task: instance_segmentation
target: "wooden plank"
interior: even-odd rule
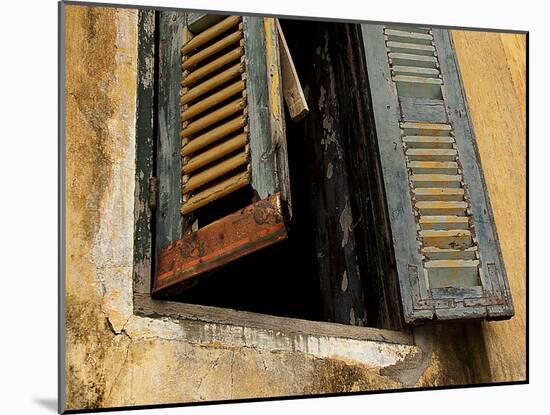
[[[460,201],[464,199],[464,189],[442,188],[419,188],[413,190],[415,200],[422,201],[438,200],[445,201]]]
[[[434,68],[427,68],[412,66],[405,66],[393,65],[391,71],[392,69],[392,74],[398,75],[398,74],[415,76],[431,78],[439,78],[439,70]]]
[[[447,115],[445,108],[444,101],[439,99],[430,99],[414,97],[399,97],[402,119],[405,121],[425,121],[433,123],[444,123],[448,122]]]
[[[186,140],[181,142],[182,148],[180,152],[182,156],[187,156],[225,137],[230,134],[234,133],[239,130],[242,130],[246,123],[246,117],[239,115],[238,116],[211,130],[193,138],[191,141]]]
[[[189,57],[183,61],[182,65],[182,69],[187,70],[202,62],[206,59],[212,56],[226,48],[238,42],[243,36],[242,32],[238,30],[222,38],[218,41],[197,53]]]
[[[187,18],[187,23],[189,30],[193,33],[199,33],[205,30],[211,26],[226,18],[226,15],[209,14],[203,13],[188,13]]]
[[[206,226],[166,247],[160,252],[159,267],[154,283],[153,294],[215,269],[236,259],[278,242],[287,238],[286,226],[283,218],[280,198],[278,194],[253,204]]]
[[[212,61],[198,68],[195,68],[192,72],[186,71],[183,73],[182,86],[189,87],[209,75],[216,72],[219,69],[227,64],[237,60],[243,55],[245,47],[239,46]]]
[[[403,314],[399,291],[399,282],[393,256],[392,235],[384,193],[382,171],[376,132],[372,98],[370,93],[364,93],[370,89],[367,69],[364,63],[362,30],[360,25],[355,24],[337,25],[342,28],[345,47],[343,50],[345,58],[342,64],[344,76],[341,89],[345,90],[348,85],[354,85],[347,94],[340,94],[340,98],[350,106],[347,111],[349,122],[346,146],[346,155],[353,180],[352,202],[361,215],[354,228],[359,248],[360,256],[364,258],[364,268],[369,277],[363,280],[368,321],[371,325],[398,330],[403,327]]]
[[[260,200],[276,193],[277,189],[275,152],[272,150],[273,146],[271,131],[269,108],[267,60],[266,51],[266,40],[262,17],[244,16],[243,21],[245,56],[245,63],[247,78],[246,86],[248,107],[248,115],[249,137],[251,156],[251,183]]]
[[[457,159],[457,151],[454,149],[417,149],[413,148],[406,150],[406,155],[410,161],[416,161],[451,161]]]
[[[183,173],[188,174],[232,152],[245,146],[248,142],[246,134],[243,133],[233,137],[193,157],[185,159],[184,162]]]
[[[433,308],[421,309],[413,309],[413,297],[417,288],[419,298],[429,299],[429,292],[424,278],[415,277],[415,287],[411,286],[411,270],[423,270],[422,259],[418,249],[417,234],[417,226],[414,219],[412,202],[410,197],[408,175],[405,165],[405,155],[400,144],[401,139],[399,106],[395,86],[392,82],[382,25],[363,24],[361,26],[375,121],[377,138],[386,198],[388,207],[395,261],[398,275],[405,322],[410,324],[422,318],[429,319],[433,316]],[[435,58],[431,57],[397,54],[393,54],[395,58],[402,61],[394,61],[394,64],[408,66],[436,66]],[[422,59],[420,64],[416,64],[418,59]]]
[[[227,82],[232,79],[239,77],[244,71],[244,64],[238,63],[225,70],[213,77],[209,78],[205,81],[189,90],[180,98],[181,105],[189,103],[217,87]]]
[[[209,182],[226,174],[247,163],[248,159],[248,152],[245,148],[245,150],[211,167],[204,170],[197,174],[191,176],[187,175],[183,175],[183,193],[185,194],[204,185]]]
[[[244,81],[240,80],[213,94],[206,98],[186,108],[181,114],[182,121],[186,121],[218,105],[229,98],[244,90],[245,86]]]
[[[268,99],[272,145],[275,153],[277,192],[280,192],[281,198],[284,202],[287,219],[291,220],[292,214],[292,209],[290,179],[288,163],[288,156],[285,121],[283,107],[282,79],[280,55],[279,38],[276,23],[276,18],[263,18],[265,42],[265,49],[268,78]]]
[[[152,243],[151,226],[153,214],[149,206],[149,180],[153,177],[154,153],[154,122],[155,70],[154,66],[155,52],[155,12],[151,10],[139,10],[138,15],[138,43],[136,121],[136,184],[134,210],[134,243],[133,276],[134,292],[150,293],[152,283],[151,276],[152,254]]]
[[[367,324],[368,315],[362,279],[367,272],[366,255],[358,254],[364,252],[360,240],[359,232],[363,224],[361,220],[362,215],[367,216],[363,211],[361,192],[350,184],[362,180],[364,189],[366,163],[362,163],[363,170],[358,170],[359,164],[353,170],[348,161],[348,154],[357,151],[356,146],[349,146],[350,142],[359,142],[364,122],[356,119],[345,122],[346,114],[358,114],[348,97],[340,93],[348,82],[345,72],[337,69],[346,66],[347,55],[353,52],[351,43],[335,25],[310,25],[309,39],[300,58],[307,73],[303,80],[311,104],[309,115],[299,124],[300,128],[296,136],[303,140],[305,158],[304,163],[308,169],[307,176],[313,178],[306,185],[309,210],[308,219],[312,224],[316,256],[316,270],[319,279],[323,319],[343,324],[363,326]],[[354,130],[349,129],[350,124],[354,124]],[[375,296],[378,292],[369,294]]]
[[[369,327],[359,327],[326,322],[322,322],[276,316],[209,306],[191,304],[162,300],[157,300],[148,295],[138,293],[135,300],[136,306],[136,313],[141,316],[158,318],[159,316],[166,317],[180,321],[185,321],[186,326],[199,328],[204,326],[204,323],[211,323],[267,330],[274,332],[281,332],[289,334],[308,335],[319,337],[343,337],[349,339],[406,345],[414,345],[414,340],[410,331],[387,330]]]
[[[393,80],[396,84],[398,95],[401,97],[405,97],[425,99],[436,100],[442,100],[442,94],[441,90],[442,80],[437,78],[431,78],[414,76],[404,75],[394,75]]]
[[[418,33],[408,31],[389,29],[385,29],[384,33],[386,37],[390,41],[402,42],[409,43],[414,43],[426,45],[431,45],[433,38],[430,34]]]
[[[283,93],[292,121],[298,121],[307,115],[309,110],[300,82],[299,78],[297,73],[281,27],[278,19],[276,19],[277,29],[279,37],[280,53],[281,69],[282,75]]]
[[[388,54],[391,64],[399,66],[411,66],[427,68],[437,68],[437,59],[432,56],[426,56],[407,53],[401,53],[391,52]]]
[[[239,24],[240,20],[240,16],[229,16],[217,23],[207,29],[203,30],[183,45],[182,52],[184,54],[188,54],[222,34],[229,29]]]
[[[403,42],[391,41],[387,41],[386,44],[388,49],[392,52],[398,53],[413,54],[421,55],[426,56],[434,56],[435,48],[431,45],[425,45],[414,43]]]
[[[239,98],[219,108],[189,123],[185,122],[182,130],[180,134],[181,138],[185,142],[191,138],[195,134],[214,124],[216,124],[230,116],[242,112],[246,105],[244,98]]]
[[[155,249],[157,257],[161,249],[179,239],[188,223],[187,219],[183,221],[180,211],[182,201],[181,197],[181,170],[180,107],[179,100],[180,82],[182,74],[180,50],[184,41],[185,14],[181,12],[161,11],[158,18],[159,22],[159,67],[158,90],[158,111],[157,118],[158,122],[157,143],[157,172],[159,197],[156,215],[156,230]]]
[[[193,195],[188,199],[184,199],[181,209],[181,215],[187,215],[195,210],[223,197],[245,186],[250,183],[250,174],[248,170],[232,176],[218,183],[211,187],[207,188],[200,192]],[[189,197],[185,194],[185,198]]]

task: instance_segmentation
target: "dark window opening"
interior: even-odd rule
[[[293,123],[285,107],[286,135],[292,199],[292,219],[288,225],[288,239],[270,247],[241,258],[187,282],[180,288],[158,297],[179,302],[220,307],[295,318],[383,328],[398,329],[402,327],[395,277],[385,259],[384,248],[390,249],[385,230],[385,211],[382,192],[378,188],[375,142],[372,136],[372,121],[369,117],[370,96],[365,95],[368,88],[359,26],[351,24],[280,20],[311,112],[304,119]],[[197,211],[193,218],[202,226],[236,211],[256,199],[251,188],[246,187]]]

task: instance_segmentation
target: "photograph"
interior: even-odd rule
[[[369,394],[528,384],[527,267],[528,31],[408,23],[242,12],[177,8],[62,1],[58,3],[59,63],[59,412],[85,412]]]

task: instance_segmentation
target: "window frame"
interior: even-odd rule
[[[155,90],[157,86],[154,74],[155,32],[155,10],[140,10],[138,18],[138,55],[136,117],[136,168],[135,181],[134,222],[133,313],[138,316],[153,318],[170,318],[181,322],[192,321],[207,324],[219,324],[249,328],[270,330],[284,335],[300,334],[318,336],[347,338],[363,341],[373,341],[404,345],[414,345],[414,338],[411,330],[393,330],[356,326],[320,321],[314,321],[288,317],[283,317],[219,307],[183,303],[154,298],[151,293],[154,264],[154,251],[152,233],[155,229],[151,226],[154,213],[151,208],[155,206],[153,180],[154,174],[155,133],[153,117],[156,111]]]
[[[159,86],[155,74],[158,68],[154,68],[154,58],[156,37],[155,24],[155,11],[141,11],[139,15],[138,34],[138,91],[136,125],[136,184],[134,262],[134,310],[140,314],[154,316],[161,315],[210,322],[220,322],[237,321],[243,324],[253,323],[259,326],[266,320],[279,319],[280,323],[299,319],[277,317],[248,312],[239,312],[218,307],[185,304],[154,299],[151,295],[153,273],[156,268],[155,258],[159,243],[153,246],[152,232],[158,232],[153,223],[156,201],[154,176],[155,140],[156,135],[154,118],[158,112],[160,104],[155,92]],[[428,296],[422,297],[422,278],[416,278],[409,264],[404,271],[397,254],[401,252],[398,246],[394,246],[396,255],[404,318],[406,323],[413,324],[434,318],[442,319],[493,318],[508,317],[513,308],[493,220],[489,230],[493,232],[496,245],[485,248],[489,241],[482,241],[482,255],[489,249],[497,260],[497,270],[483,269],[482,291],[469,289],[444,289],[432,290]],[[447,88],[452,101],[447,101],[449,118],[455,127],[462,130],[477,159],[470,158],[465,161],[471,164],[477,160],[478,165],[472,167],[480,177],[481,187],[473,189],[481,194],[481,208],[492,221],[493,216],[488,198],[467,108],[463,87],[460,78],[449,31],[442,29],[433,29],[434,37],[438,45],[442,69],[451,88]],[[451,298],[458,302],[473,296],[489,304],[474,305],[468,308],[460,306],[453,310],[434,307],[433,302],[445,301]],[[383,26],[362,25],[366,60],[371,52],[367,47],[367,34]],[[269,127],[284,124],[281,113],[282,97],[280,93],[277,97],[280,118],[273,123],[273,117],[278,115],[271,110]],[[170,90],[169,98],[176,101],[175,108],[179,108],[179,87],[175,92]],[[180,192],[177,184],[174,213],[179,216]],[[181,26],[183,13],[179,12],[171,19],[165,20]],[[325,322],[311,322],[313,328],[321,324],[334,329],[341,325]],[[389,330],[360,327],[361,332],[393,332]],[[177,56],[170,59],[180,68],[179,50],[182,45],[177,45]],[[259,25],[260,19],[249,17],[245,23]],[[180,150],[179,134],[175,134],[175,147]],[[491,303],[496,295],[503,296],[504,304],[498,297],[496,305]],[[375,96],[380,93],[370,87],[367,94]],[[274,135],[284,137],[284,126]],[[390,215],[391,227],[396,226],[396,218]],[[387,65],[386,61],[377,63],[370,55],[374,65]],[[479,215],[474,217],[476,227],[480,227]],[[428,308],[415,305],[421,303],[431,302]],[[174,169],[179,181],[181,177],[179,169]],[[272,33],[276,37],[277,30],[274,24]],[[416,237],[410,246],[416,248]],[[180,239],[181,233],[176,232],[176,240]],[[371,69],[368,73],[369,79],[373,75]],[[260,117],[262,122],[266,122],[266,117]],[[302,320],[307,327],[310,322]],[[276,68],[280,78],[280,67]],[[458,112],[467,116],[457,116]],[[384,149],[380,153],[384,158]],[[174,221],[183,220],[179,217]],[[179,162],[179,150],[177,156]]]

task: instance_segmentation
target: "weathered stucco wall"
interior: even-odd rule
[[[510,128],[522,129],[508,119],[507,135],[487,133],[488,140],[506,140],[508,150],[489,151],[482,157],[486,172],[508,160],[513,166],[504,176],[488,179],[518,314],[511,322],[456,324],[424,327],[415,331],[416,346],[378,341],[287,333],[227,325],[134,316],[132,300],[132,264],[135,163],[135,128],[137,44],[137,14],[136,10],[67,6],[66,11],[66,179],[66,409],[77,409],[300,394],[309,394],[465,383],[523,378],[525,371],[524,347],[511,344],[523,336],[524,316],[523,300],[525,267],[517,257],[524,249],[522,220],[524,205],[516,192],[502,192],[498,186],[523,192],[523,182],[514,175],[523,173],[524,145],[519,135],[511,139]],[[478,92],[469,99],[475,113],[472,101],[486,99]],[[522,84],[518,74],[507,88]],[[476,112],[473,119],[478,133],[479,116]],[[509,201],[518,210],[509,215]],[[506,152],[513,150],[513,161]]]
[[[526,378],[526,367],[525,363],[526,349],[525,335],[526,329],[526,133],[526,35],[465,31],[454,31],[453,36],[486,180],[514,303],[516,315],[512,320],[495,324],[483,323],[483,337],[489,362],[491,378],[495,381],[521,380]]]

